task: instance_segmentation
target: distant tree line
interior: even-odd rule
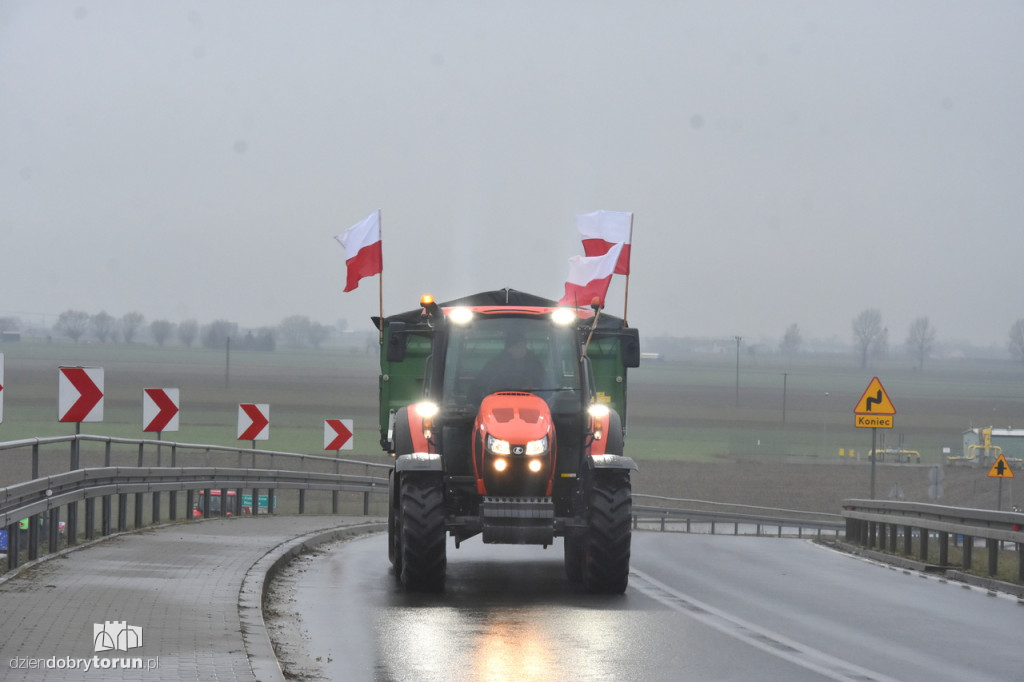
[[[242,331],[237,323],[222,319],[203,325],[193,318],[176,323],[163,319],[154,320],[148,324],[149,336],[153,343],[163,346],[175,340],[188,348],[198,344],[206,348],[223,348],[230,341],[233,349],[274,351],[279,341],[285,346],[319,348],[335,333],[347,331],[347,321],[341,319],[334,328],[313,321],[302,314],[286,317],[279,325]],[[76,342],[93,339],[101,343],[132,343],[139,340],[140,331],[145,328],[145,318],[140,312],[129,312],[117,318],[104,311],[92,314],[79,310],[66,310],[60,314],[53,327],[54,334]],[[0,328],[7,326],[16,329],[18,325],[16,318],[0,318]]]

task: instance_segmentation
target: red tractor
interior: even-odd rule
[[[556,537],[564,538],[564,562],[568,577],[593,592],[622,593],[628,582],[631,528],[631,473],[637,466],[623,454],[626,399],[626,369],[640,364],[638,332],[598,309],[559,307],[556,302],[505,288],[439,304],[424,296],[420,309],[377,320],[383,336],[380,389],[382,447],[397,459],[390,478],[389,557],[402,584],[409,590],[440,591],[445,587],[446,536],[450,534],[457,544],[479,534],[485,543],[552,545]]]

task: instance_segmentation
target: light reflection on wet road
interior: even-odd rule
[[[624,596],[588,595],[565,578],[560,542],[550,548],[487,545],[471,540],[457,550],[449,546],[447,590],[442,596],[403,593],[387,563],[385,537],[376,536],[330,546],[330,551],[312,560],[297,583],[295,601],[308,636],[309,658],[319,660],[324,680],[606,680],[749,679],[751,669],[770,675],[761,679],[813,680],[823,679],[798,666],[748,646],[736,650],[734,639],[682,615],[631,587]]]
[[[1019,630],[1021,607],[1015,598],[999,596],[852,558],[802,540],[634,532],[631,583],[624,596],[588,595],[564,577],[561,542],[550,548],[486,545],[472,539],[457,550],[449,543],[447,591],[439,596],[403,593],[386,560],[386,536],[378,535],[333,545],[308,561],[295,583],[293,604],[300,617],[310,660],[317,659],[322,679],[341,680],[732,680],[895,680],[912,681],[1021,679],[1019,660],[1007,637]]]

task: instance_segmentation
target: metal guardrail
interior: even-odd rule
[[[79,510],[84,506],[84,536],[93,540],[97,531],[104,535],[128,530],[128,510],[134,508],[134,529],[143,527],[146,506],[151,510],[151,524],[162,522],[161,494],[167,493],[169,504],[168,520],[177,521],[181,510],[185,521],[193,518],[196,491],[207,489],[234,491],[240,501],[245,489],[251,489],[254,512],[261,512],[259,490],[268,491],[268,513],[274,513],[275,490],[298,490],[297,511],[305,513],[307,491],[327,491],[331,493],[331,513],[339,513],[339,493],[362,493],[362,514],[369,515],[371,495],[387,493],[387,477],[370,475],[371,471],[387,472],[392,464],[357,461],[325,456],[234,447],[83,435],[28,439],[0,443],[0,451],[31,450],[30,468],[33,478],[0,488],[0,528],[6,528],[8,569],[16,569],[27,540],[28,560],[39,558],[41,528],[47,532],[49,553],[58,552],[62,538],[68,547],[79,543]],[[39,477],[42,448],[69,444],[66,470]],[[206,460],[229,457],[236,466],[176,466],[181,452],[193,453],[180,459]],[[88,458],[101,460],[102,466],[81,467],[83,443],[102,443],[104,451],[87,453]],[[53,453],[47,453],[45,459],[49,469],[64,467],[54,461]],[[16,468],[16,458],[5,454],[5,470]],[[113,459],[130,461],[139,466],[112,466]],[[186,493],[185,509],[178,510],[178,493]],[[210,515],[209,496],[205,496],[202,516]],[[97,525],[95,500],[101,500],[101,517]],[[113,452],[113,448],[128,446],[130,453]],[[362,470],[363,474],[341,472],[341,468]],[[114,516],[114,499],[117,503],[116,527]],[[169,458],[171,466],[161,466]],[[60,518],[63,509],[66,523]]]
[[[683,527],[684,532],[693,532],[695,523],[707,528],[714,535],[718,526],[732,525],[734,535],[739,535],[741,526],[753,527],[755,536],[766,535],[766,528],[775,528],[778,537],[788,534],[803,537],[806,530],[820,537],[825,531],[837,535],[845,529],[844,521],[840,515],[775,508],[636,494],[633,498],[633,525],[636,529],[642,524],[656,524],[661,531]],[[637,500],[659,501],[673,506],[636,505]]]
[[[842,516],[846,519],[846,540],[871,548],[887,549],[894,554],[900,549],[905,556],[914,556],[914,542],[916,538],[918,560],[929,563],[931,538],[935,537],[938,544],[938,566],[949,567],[949,551],[951,540],[962,543],[962,568],[969,571],[973,566],[973,549],[975,539],[984,539],[988,552],[988,572],[991,577],[997,575],[1000,546],[1009,543],[1015,544],[1018,561],[1017,582],[1024,581],[1024,514],[1018,513],[951,507],[928,504],[887,501],[850,499],[843,502]],[[902,548],[899,540],[902,536]]]

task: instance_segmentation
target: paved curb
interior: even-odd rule
[[[286,682],[285,678],[268,633],[263,616],[263,605],[266,601],[270,584],[274,576],[295,557],[322,544],[359,535],[385,531],[387,527],[386,521],[372,521],[365,523],[339,527],[331,530],[314,532],[282,543],[270,551],[250,568],[243,579],[239,593],[238,604],[239,619],[244,645],[254,677],[259,682]]]

